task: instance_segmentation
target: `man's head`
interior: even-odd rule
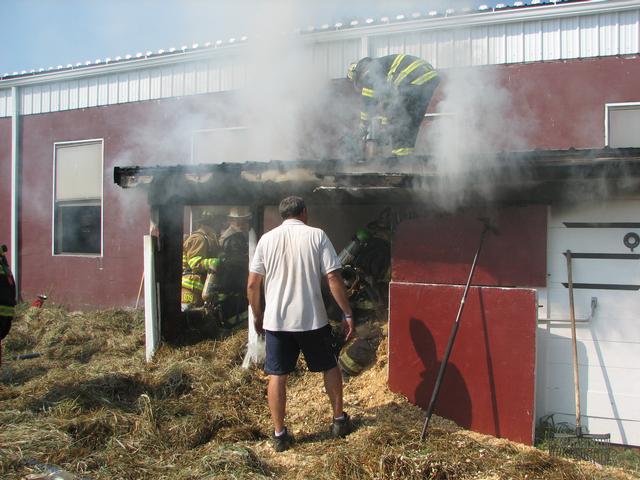
[[[304,200],[300,197],[294,196],[290,196],[283,199],[280,203],[279,207],[279,211],[281,218],[285,220],[291,218],[296,218],[306,220],[306,210],[306,206]]]

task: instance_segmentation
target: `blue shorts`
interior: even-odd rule
[[[335,350],[332,346],[333,342],[330,325],[327,325],[319,329],[301,332],[265,331],[266,347],[266,354],[264,372],[270,375],[285,375],[291,373],[295,368],[300,351],[303,353],[308,369],[313,372],[320,372],[329,370],[337,365],[337,360],[335,356]]]

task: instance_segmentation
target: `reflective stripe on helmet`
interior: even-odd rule
[[[347,78],[352,81],[354,80],[356,67],[357,67],[357,62],[352,62],[349,66],[347,74]]]

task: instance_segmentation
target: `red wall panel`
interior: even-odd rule
[[[460,214],[436,217],[423,217],[406,221],[400,224],[394,238],[393,247],[392,277],[394,281],[445,284],[465,284],[473,257],[477,249],[483,225],[474,211]],[[487,233],[473,280],[473,285],[485,285],[531,287],[546,286],[546,229],[547,215],[545,206],[531,206],[518,208],[505,208],[495,211],[490,220],[499,233]]]
[[[438,415],[451,419],[466,428],[528,444],[533,442],[536,309],[536,294],[534,290],[484,287],[472,287],[469,293],[458,332],[435,409]],[[404,394],[411,402],[424,408],[428,406],[439,368],[464,288],[460,286],[430,285],[392,283],[390,287],[389,372],[389,386],[392,391]]]

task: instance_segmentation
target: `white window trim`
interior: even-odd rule
[[[604,143],[605,147],[609,147],[609,115],[611,110],[622,109],[626,107],[640,107],[640,102],[624,102],[620,103],[605,103],[604,128]]]
[[[54,142],[52,164],[53,170],[52,181],[52,200],[51,223],[51,255],[55,257],[72,257],[95,258],[102,258],[104,255],[104,168],[104,138],[89,139],[74,141],[66,141]],[[55,253],[55,220],[56,198],[56,154],[58,146],[67,145],[79,145],[99,142],[101,146],[101,159],[102,163],[101,174],[101,184],[102,188],[101,192],[100,211],[100,254],[59,253]]]
[[[197,134],[204,133],[208,133],[220,131],[228,131],[245,130],[249,130],[249,127],[245,126],[237,126],[233,127],[223,127],[207,129],[198,129],[192,131],[191,139],[190,160],[190,164],[194,164],[195,158],[194,159],[195,149],[195,138]]]

